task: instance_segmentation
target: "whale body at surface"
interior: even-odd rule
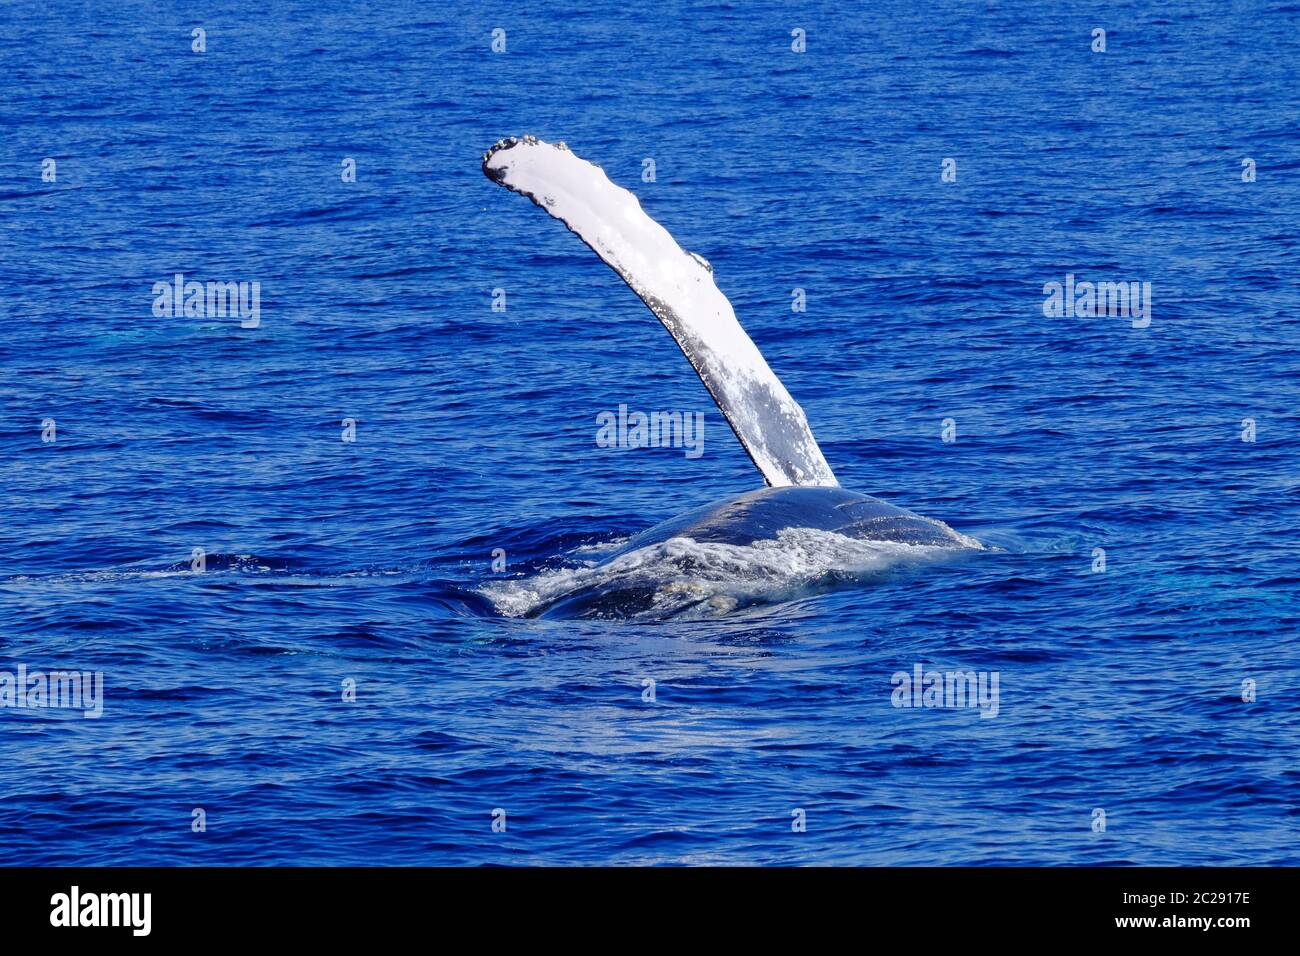
[[[840,488],[812,487],[759,488],[722,502],[691,510],[647,529],[606,555],[588,569],[539,575],[527,584],[532,602],[521,614],[528,617],[605,617],[628,618],[713,617],[755,605],[790,600],[871,578],[902,565],[931,561],[981,545],[943,524],[874,498]]]

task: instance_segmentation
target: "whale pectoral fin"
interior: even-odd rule
[[[528,138],[502,140],[484,155],[483,169],[488,178],[527,197],[574,232],[629,285],[668,330],[694,368],[768,485],[838,486],[836,480],[809,427],[804,412],[781,383],[736,318],[730,303],[717,287],[707,260],[683,250],[668,232],[644,212],[634,194],[614,184],[599,167],[576,156],[566,146]]]

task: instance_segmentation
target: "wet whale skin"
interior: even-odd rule
[[[691,510],[645,530],[605,559],[610,560],[639,548],[675,537],[686,537],[698,541],[743,545],[774,538],[783,528],[811,528],[839,533],[854,538],[934,546],[959,546],[963,544],[948,527],[873,497],[834,487],[772,487],[751,491],[725,501]]]

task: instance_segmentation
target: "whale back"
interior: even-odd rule
[[[849,538],[923,546],[968,547],[972,542],[947,526],[876,498],[838,488],[762,488],[684,513],[641,532],[608,556],[607,561],[659,541],[680,537],[702,542],[742,545],[777,538],[781,529],[794,528],[833,532]]]
[[[513,616],[658,619],[713,616],[763,604],[784,601],[871,578],[893,568],[938,560],[981,548],[979,543],[942,524],[868,496],[828,487],[764,488],[691,511],[650,528],[595,560],[576,567],[545,569],[524,578],[497,582],[485,590],[491,600]]]

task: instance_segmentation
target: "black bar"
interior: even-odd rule
[[[729,869],[353,868],[0,868],[0,921],[7,941],[34,936],[83,944],[116,938],[129,940],[144,923],[143,896],[137,911],[119,897],[108,903],[120,911],[120,927],[53,926],[52,916],[70,921],[73,885],[85,917],[97,920],[102,894],[150,894],[147,938],[172,942],[368,942],[460,928],[497,938],[534,933],[533,945],[567,925],[569,933],[585,933],[595,922],[620,921],[633,937],[648,933],[665,944],[687,925],[747,934],[836,928],[868,940],[893,931],[984,939],[1051,936],[1066,939],[1188,940],[1192,935],[1230,945],[1282,933],[1292,920],[1299,870],[1250,868],[1079,868]],[[1133,919],[1153,921],[1149,925],[1119,924]],[[1188,922],[1210,919],[1208,928]]]

